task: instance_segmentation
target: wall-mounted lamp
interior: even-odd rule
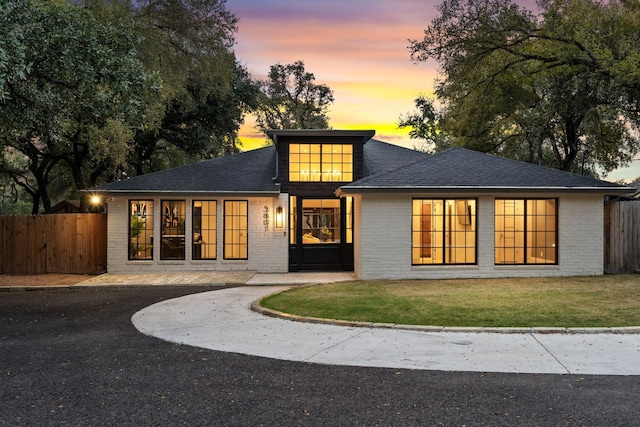
[[[276,209],[276,213],[275,224],[276,228],[283,228],[284,226],[284,217],[283,208],[279,205]]]
[[[88,211],[96,213],[105,212],[106,210],[106,200],[99,194],[95,193],[88,196]]]

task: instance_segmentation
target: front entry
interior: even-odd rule
[[[290,196],[290,236],[289,271],[302,271],[306,270],[325,271],[337,270],[346,271],[353,271],[353,198],[333,198],[329,199],[307,198]]]

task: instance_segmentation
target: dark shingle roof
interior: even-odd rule
[[[372,139],[371,139],[363,145],[364,167],[364,176],[368,176],[378,174],[390,170],[395,169],[413,162],[424,159],[428,154]]]
[[[615,194],[629,192],[629,188],[612,183],[548,168],[459,148],[453,148],[434,155],[429,155],[372,139],[364,143],[365,178],[341,187],[342,192],[441,190],[589,190]],[[276,174],[276,150],[274,146],[263,148],[135,177],[101,186],[98,190],[105,192],[138,193],[234,193],[278,194],[280,190],[279,186],[273,179]]]
[[[459,148],[452,148],[406,165],[402,165],[392,170],[369,176],[340,188],[344,192],[377,191],[395,191],[475,189],[502,190],[514,189],[519,190],[592,190],[617,193],[626,188],[616,184],[558,170]]]
[[[276,159],[276,151],[274,146],[258,149],[191,164],[135,177],[129,179],[107,184],[97,189],[106,192],[193,192],[224,193],[279,193],[279,186],[274,182]]]

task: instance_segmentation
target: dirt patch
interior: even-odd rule
[[[67,274],[54,274],[32,275],[18,275],[0,274],[0,287],[17,287],[40,286],[67,286],[76,284],[96,276],[87,275]]]

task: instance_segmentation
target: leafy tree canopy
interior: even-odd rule
[[[9,45],[10,49],[17,50],[19,55],[13,58],[12,68],[2,80],[3,96],[0,102],[0,142],[2,150],[1,172],[11,177],[14,183],[32,196],[34,213],[38,213],[40,202],[47,212],[52,204],[49,190],[56,181],[64,180],[67,188],[84,189],[105,171],[118,167],[125,161],[127,144],[131,139],[133,129],[144,125],[146,121],[146,97],[154,92],[158,82],[148,73],[136,56],[137,37],[127,23],[107,25],[99,21],[89,12],[65,1],[19,0],[10,5],[3,17],[5,26],[17,42]]]
[[[147,69],[156,72],[162,83],[163,109],[156,114],[157,124],[138,130],[134,137],[134,153],[131,157],[129,173],[140,174],[200,159],[214,157],[238,151],[239,141],[237,135],[246,113],[256,105],[257,86],[249,77],[245,69],[237,62],[233,50],[237,28],[237,18],[225,8],[225,0],[141,0],[133,3],[127,2],[123,9],[130,11],[136,30],[143,37],[139,49],[141,58]],[[91,0],[100,4],[105,0]]]
[[[260,91],[258,106],[255,112],[257,120],[257,128],[264,132],[270,129],[329,129],[328,107],[334,102],[333,92],[327,85],[315,83],[315,75],[306,71],[303,61],[297,61],[292,64],[283,65],[278,63],[272,66],[266,80],[259,81]]]
[[[140,174],[196,160],[218,156],[239,150],[237,134],[246,113],[256,107],[258,88],[235,58],[233,49],[237,18],[226,10],[224,0],[9,0],[0,4],[0,170],[3,199],[23,200],[21,192],[29,193],[33,203],[32,213],[37,213],[41,205],[47,213],[54,199],[72,196],[73,192],[128,175]]]
[[[414,135],[424,138],[421,128],[426,123],[437,127],[442,139],[452,144],[572,171],[581,170],[583,157],[587,158],[586,167],[594,174],[598,169],[607,172],[627,163],[640,148],[638,129],[640,122],[640,3],[633,0],[614,0],[607,2],[591,0],[540,0],[538,15],[507,0],[445,0],[438,8],[439,14],[426,29],[424,39],[411,41],[412,60],[423,61],[433,58],[441,65],[442,77],[436,82],[435,93],[439,109],[434,109],[434,100],[425,100],[435,114],[423,117],[424,104],[416,104],[419,111],[401,119],[400,124],[415,129]]]

